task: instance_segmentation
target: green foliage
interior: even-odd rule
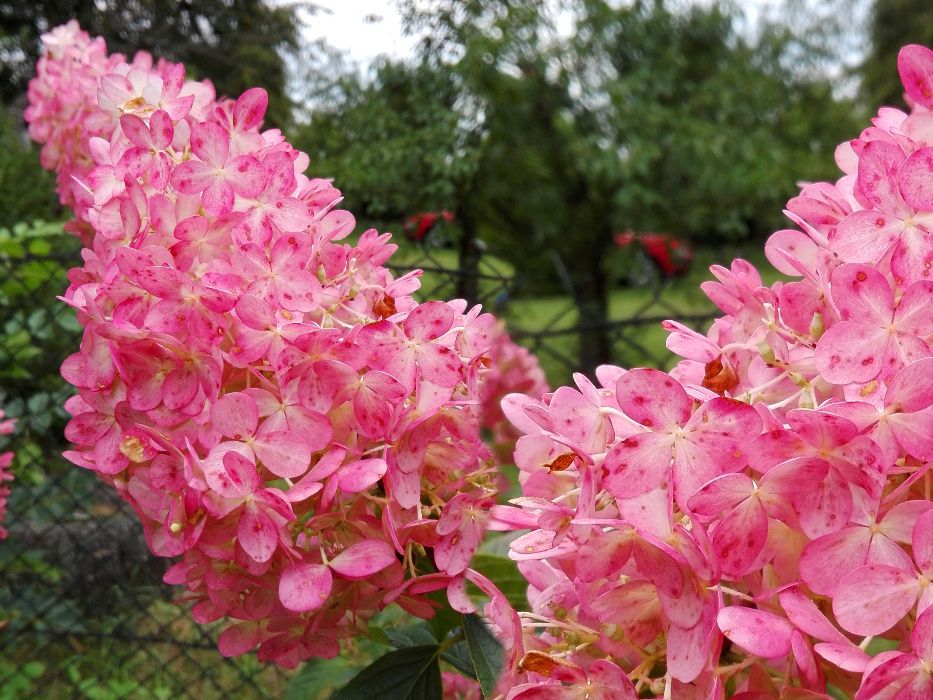
[[[897,55],[902,46],[912,43],[933,46],[933,5],[927,0],[874,0],[868,29],[870,48],[861,67],[862,79],[862,95],[866,103],[873,112],[880,105],[893,105],[903,107],[903,89],[897,78]]]
[[[284,126],[290,122],[291,103],[286,91],[286,73],[283,54],[295,51],[297,44],[297,7],[308,3],[273,3],[266,0],[199,0],[195,3],[182,0],[33,0],[27,2],[3,0],[0,4],[0,95],[5,103],[22,94],[33,71],[39,48],[39,35],[52,27],[75,17],[91,35],[104,36],[110,51],[132,56],[137,50],[147,50],[157,57],[184,62],[189,75],[198,78],[210,78],[220,94],[236,96],[248,88],[258,85],[265,87],[270,95],[268,121],[274,126]]]
[[[438,644],[400,648],[382,656],[358,674],[345,686],[333,695],[333,700],[371,700],[378,697],[387,700],[440,700],[443,696],[439,658],[441,648]]]
[[[489,631],[484,622],[477,615],[469,614],[463,616],[462,628],[465,640],[474,669],[474,676],[479,683],[484,697],[490,697],[502,672],[504,663],[502,646]]]
[[[23,128],[12,117],[0,108],[0,227],[11,227],[18,222],[58,217],[59,207],[55,191],[55,176],[39,167],[38,148],[28,142]]]

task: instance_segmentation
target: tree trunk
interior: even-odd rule
[[[608,333],[608,282],[604,264],[603,246],[596,245],[580,251],[579,256],[573,267],[573,279],[575,287],[575,300],[579,315],[579,371],[593,378],[596,366],[612,361],[612,343]]]
[[[481,251],[478,243],[476,222],[470,206],[460,206],[456,212],[456,218],[460,231],[458,246],[459,268],[460,272],[457,282],[457,296],[467,300],[471,305],[479,302],[479,264],[481,256]]]

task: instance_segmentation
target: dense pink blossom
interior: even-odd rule
[[[58,173],[59,195],[77,216],[70,227],[84,239],[83,268],[72,270],[65,300],[75,308],[85,331],[80,350],[65,361],[61,374],[79,390],[68,402],[68,459],[112,484],[138,513],[153,553],[178,558],[165,580],[183,587],[197,621],[228,620],[218,641],[223,654],[241,654],[257,647],[260,659],[292,667],[304,658],[337,654],[340,640],[360,634],[370,616],[394,601],[416,616],[431,617],[437,604],[425,595],[444,588],[461,609],[467,577],[487,592],[501,628],[513,623],[501,593],[467,566],[483,535],[499,484],[492,453],[481,439],[483,405],[494,390],[483,388],[486,376],[498,383],[496,391],[531,390],[543,381],[536,363],[512,346],[504,353],[520,357],[520,369],[499,367],[489,353],[505,340],[494,319],[462,301],[415,303],[419,272],[394,279],[384,265],[396,249],[387,236],[366,230],[354,244],[343,243],[356,224],[329,181],[304,176],[309,160],[274,130],[260,130],[268,100],[265,90],[253,88],[235,100],[216,99],[210,83],[185,81],[184,67],[138,54],[131,61],[112,55],[71,22],[44,36],[46,49],[29,89],[29,133],[42,144],[42,163]]]
[[[723,313],[705,335],[668,321],[668,347],[683,358],[671,372],[600,366],[596,385],[583,377],[544,396],[509,395],[502,406],[519,434],[515,454],[524,495],[496,512],[497,526],[523,531],[511,542],[511,555],[528,581],[529,610],[522,612],[524,657],[511,672],[508,698],[647,697],[677,699],[828,697],[829,685],[858,700],[933,697],[933,588],[933,506],[930,469],[933,456],[933,154],[933,50],[911,45],[900,52],[899,68],[912,112],[884,108],[863,135],[836,150],[844,174],[837,183],[809,183],[788,205],[787,214],[797,228],[777,231],[765,247],[777,270],[796,279],[765,286],[756,268],[743,260],[711,268],[716,279],[701,287]],[[868,652],[874,634],[898,647],[873,657]]]

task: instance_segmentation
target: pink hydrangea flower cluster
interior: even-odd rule
[[[7,471],[10,467],[14,456],[13,452],[0,453],[0,539],[6,539],[8,536],[8,531],[4,528],[2,524],[5,519],[7,508],[7,500],[12,490],[8,485],[14,478],[11,472]],[[15,428],[15,419],[10,419],[4,420],[5,416],[4,410],[0,409],[0,435],[11,435]]]
[[[492,316],[461,301],[415,303],[419,271],[394,279],[384,265],[395,249],[388,236],[367,230],[354,245],[338,243],[354,229],[354,217],[337,207],[341,195],[327,180],[306,178],[308,156],[291,147],[277,130],[260,130],[268,99],[263,89],[251,89],[235,100],[215,98],[211,84],[186,81],[183,67],[139,54],[131,61],[110,55],[73,22],[43,37],[47,49],[29,89],[29,131],[43,146],[43,164],[58,171],[61,200],[72,207],[85,242],[83,267],[71,271],[67,297],[85,329],[80,351],[65,360],[61,373],[79,392],[65,404],[72,417],[65,434],[76,446],[65,456],[114,485],[138,513],[153,553],[182,559],[167,572],[165,581],[183,586],[197,621],[228,620],[218,644],[225,655],[241,654],[258,646],[259,658],[291,667],[309,656],[334,657],[342,638],[361,634],[372,614],[394,601],[413,614],[429,618],[436,605],[426,594],[446,588],[458,607],[466,609],[465,577],[501,598],[485,578],[467,568],[484,531],[499,483],[495,462],[480,436],[483,374],[508,383],[488,352],[503,333]],[[540,371],[524,357],[522,371]]]
[[[775,232],[765,248],[772,264],[796,280],[764,286],[756,268],[742,260],[712,270],[717,280],[702,288],[723,313],[704,336],[670,321],[668,347],[684,358],[672,372],[601,366],[595,385],[582,376],[539,400],[519,395],[506,397],[503,408],[522,435],[514,451],[525,495],[498,516],[526,532],[513,541],[510,552],[529,582],[530,611],[522,613],[525,654],[510,682],[509,699],[578,698],[827,698],[828,684],[859,700],[933,697],[933,502],[931,498],[933,451],[933,50],[911,45],[901,51],[898,67],[912,112],[884,108],[860,137],[837,148],[837,161],[844,174],[836,183],[807,184],[786,210],[797,229]],[[876,636],[888,641],[881,654],[871,640]]]

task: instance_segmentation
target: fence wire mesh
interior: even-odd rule
[[[74,467],[60,455],[67,447],[63,433],[68,417],[62,406],[71,391],[59,375],[60,363],[79,346],[81,331],[73,310],[57,298],[68,285],[68,270],[80,262],[79,241],[61,233],[61,225],[35,225],[0,231],[0,404],[18,425],[1,450],[15,449],[13,489],[6,519],[9,537],[0,544],[0,700],[35,698],[86,698],[91,700],[253,698],[283,697],[289,673],[257,661],[254,655],[224,660],[216,650],[216,630],[193,622],[186,607],[173,602],[174,591],[160,582],[169,562],[151,556],[132,510],[92,474]],[[409,249],[394,270],[398,274],[417,266],[424,270],[421,298],[453,298],[468,288],[476,301],[505,318],[517,340],[538,354],[552,382],[565,382],[577,366],[580,333],[601,332],[610,339],[614,361],[624,365],[666,366],[670,361],[658,340],[663,334],[657,323],[671,317],[698,326],[709,322],[710,312],[687,314],[667,301],[664,285],[638,290],[600,328],[580,328],[572,297],[558,297],[545,303],[521,295],[521,277],[492,255],[474,259],[468,270],[460,269],[450,251],[424,246]]]

